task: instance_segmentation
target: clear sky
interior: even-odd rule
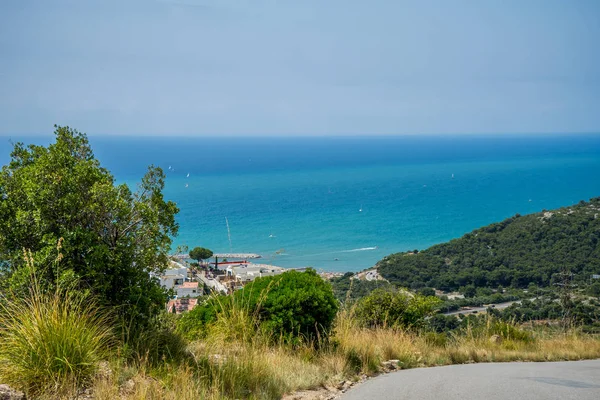
[[[22,0],[0,0],[0,134],[51,134],[53,124],[69,125],[90,134],[269,135],[362,135],[455,133],[600,132],[600,0],[369,0]]]

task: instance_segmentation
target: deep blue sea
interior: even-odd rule
[[[426,136],[335,138],[188,138],[90,137],[97,158],[121,181],[135,186],[149,164],[161,166],[167,174],[165,197],[176,202],[181,210],[178,219],[181,228],[173,245],[203,246],[218,252],[249,252],[262,254],[265,262],[285,267],[309,266],[328,271],[357,271],[371,266],[384,256],[394,252],[423,248],[458,237],[474,229],[519,213],[524,214],[567,205],[600,195],[600,135]],[[7,138],[0,138],[0,163],[6,164],[10,148]],[[13,137],[26,142],[47,143],[49,139]],[[225,219],[229,222],[230,240]]]

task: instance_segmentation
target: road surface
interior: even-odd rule
[[[547,400],[551,399],[570,400],[600,400],[600,359],[588,361],[533,363],[501,363],[457,365],[441,367],[412,369],[381,375],[353,388],[341,396],[340,400],[409,400]]]
[[[489,306],[483,306],[481,307],[469,307],[469,310],[461,310],[443,313],[445,315],[451,315],[468,314],[486,312],[488,307]],[[519,304],[522,302],[519,300],[515,301],[500,303],[495,304],[491,307],[499,310],[504,309],[516,303]]]

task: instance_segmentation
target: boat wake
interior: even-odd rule
[[[296,257],[312,257],[317,256],[330,255],[344,253],[349,253],[367,251],[377,250],[379,246],[375,246],[371,247],[367,247],[348,250],[341,250],[328,252],[312,254],[297,255]]]
[[[365,251],[369,251],[378,249],[377,245],[373,247],[367,247],[355,249],[340,251],[340,253],[347,253]]]

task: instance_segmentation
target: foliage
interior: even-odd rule
[[[438,310],[446,312],[455,311],[463,307],[479,307],[483,306],[487,304],[495,304],[517,300],[521,297],[508,293],[504,294],[496,293],[489,296],[485,296],[450,300],[445,301],[438,306]]]
[[[213,256],[213,252],[211,250],[201,247],[196,247],[189,252],[189,257],[194,260],[200,262]]]
[[[596,282],[590,285],[589,285],[586,291],[588,295],[598,298],[600,298],[600,282]]]
[[[41,395],[49,396],[68,393],[91,379],[100,361],[106,357],[111,349],[111,328],[105,312],[88,296],[84,295],[72,288],[57,287],[54,291],[45,293],[41,289],[38,282],[34,280],[28,296],[21,298],[8,299],[0,305],[0,317],[2,328],[0,332],[0,381],[22,390],[33,399]]]
[[[523,329],[516,324],[515,321],[510,321],[499,319],[493,316],[477,316],[471,315],[462,320],[462,327],[466,332],[466,334],[470,336],[487,338],[493,335],[497,335],[506,340],[518,341],[526,343],[530,343],[535,340],[532,333]]]
[[[188,342],[176,329],[176,321],[178,317],[164,310],[153,318],[151,322],[142,332],[137,334],[131,340],[124,340],[125,346],[124,356],[134,360],[145,360],[149,364],[154,366],[163,364],[166,362],[179,364],[183,364],[190,361],[190,355],[187,350]]]
[[[352,302],[367,295],[372,291],[379,288],[384,289],[390,289],[393,287],[387,281],[377,280],[368,281],[366,280],[354,279],[355,274],[351,272],[347,272],[343,276],[335,277],[330,280],[335,296],[340,302],[344,302],[348,301]]]
[[[286,340],[293,340],[298,337],[303,337],[311,340],[327,336],[338,309],[338,305],[330,286],[314,270],[310,269],[304,272],[291,271],[275,276],[258,278],[231,296],[214,296],[182,317],[179,323],[179,330],[188,337],[192,338],[206,336],[209,326],[214,323],[236,305],[245,310],[248,315],[254,317],[263,330],[271,333],[274,338],[282,338]]]
[[[393,284],[411,287],[433,287],[447,291],[467,288],[469,296],[474,294],[471,287],[480,288],[514,287],[526,288],[532,283],[541,287],[552,285],[557,278],[557,274],[566,269],[574,273],[575,282],[587,282],[592,274],[600,273],[600,217],[600,198],[594,198],[587,202],[581,202],[577,205],[524,216],[517,215],[504,221],[483,227],[447,243],[437,245],[417,253],[397,253],[386,257],[377,264],[379,273]]]
[[[82,288],[91,290],[101,305],[115,307],[118,315],[132,327],[146,326],[162,308],[166,299],[166,292],[160,286],[156,277],[167,265],[167,256],[171,241],[170,236],[176,235],[178,227],[174,218],[178,210],[174,203],[163,199],[164,175],[160,168],[151,166],[134,193],[124,184],[116,185],[113,177],[95,158],[85,135],[67,127],[55,126],[56,141],[47,147],[17,143],[12,151],[10,163],[2,168],[0,175],[0,284],[17,294],[25,293],[28,271],[21,253],[23,248],[31,249],[38,265],[43,266],[38,271],[39,284],[49,289],[55,286],[57,278],[67,270]],[[56,244],[61,240],[60,263],[54,263]]]
[[[395,292],[378,289],[372,292],[367,296],[360,299],[357,303],[354,311],[357,319],[362,326],[371,327],[395,327],[414,328],[422,326],[426,318],[434,313],[434,308],[441,301],[434,297],[427,297],[419,295],[411,295],[406,292],[400,291]]]
[[[497,315],[504,320],[513,320],[519,322],[525,322],[535,320],[557,320],[563,318],[565,311],[559,302],[551,298],[546,297],[542,298],[538,298],[532,301],[527,300],[523,300],[521,304],[514,304],[504,310],[497,312]],[[580,298],[574,298],[571,303],[571,308],[569,311],[569,315],[571,322],[577,325],[591,325],[600,321],[600,305],[592,301],[586,301]]]
[[[428,328],[435,332],[440,333],[445,332],[452,331],[460,327],[460,321],[457,317],[453,315],[436,314],[427,321]]]
[[[419,290],[418,288],[417,293],[423,296],[435,296],[436,294],[435,290],[432,288],[425,287],[420,289]]]

